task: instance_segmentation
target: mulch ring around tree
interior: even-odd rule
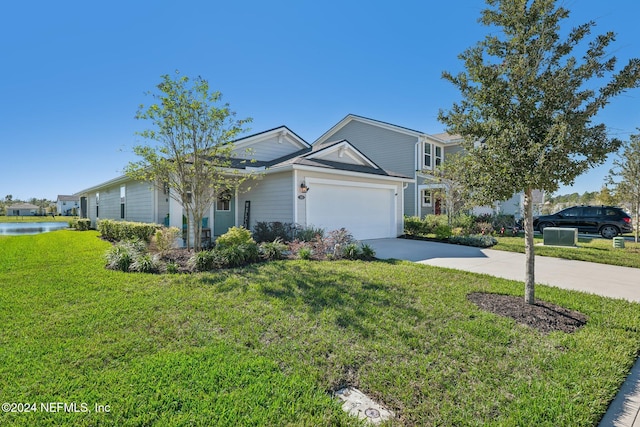
[[[516,296],[486,293],[470,293],[467,297],[481,309],[502,316],[512,318],[518,323],[534,328],[544,333],[548,333],[554,331],[560,331],[568,333],[573,333],[587,323],[587,316],[579,312],[567,309],[544,301],[536,300],[535,304],[526,304],[523,296]]]

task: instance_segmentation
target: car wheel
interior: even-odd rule
[[[617,227],[610,225],[605,225],[600,229],[600,233],[603,238],[611,239],[615,237],[619,234],[619,231]]]
[[[539,229],[540,233],[543,233],[544,229],[548,227],[552,227],[553,225],[553,224],[545,222],[541,222],[543,223],[538,224],[538,231]]]

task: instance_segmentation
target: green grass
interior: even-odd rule
[[[85,402],[91,413],[0,413],[0,425],[106,425],[129,426],[166,425],[359,425],[345,414],[330,393],[342,385],[354,385],[397,413],[394,425],[594,426],[599,421],[640,351],[640,305],[537,285],[537,297],[581,312],[590,317],[587,325],[574,334],[557,333],[543,334],[477,308],[465,298],[469,292],[486,291],[522,295],[522,283],[406,262],[343,262],[280,261],[254,265],[243,269],[188,275],[147,275],[104,270],[104,254],[108,245],[93,232],[62,231],[32,236],[0,237],[0,391],[3,402]],[[94,405],[109,405],[109,413],[93,413]]]
[[[536,245],[534,250],[536,255],[555,257],[567,259],[592,262],[629,267],[640,268],[640,243],[625,241],[625,248],[613,248],[612,240],[596,238],[587,238],[579,237],[577,247],[551,247],[542,245],[543,240],[541,236],[535,236],[534,239]],[[492,249],[524,253],[524,239],[521,235],[520,237],[497,237],[498,243]]]
[[[68,216],[57,216],[52,217],[51,215],[45,216],[4,216],[0,215],[0,223],[15,222],[67,222],[78,217]]]

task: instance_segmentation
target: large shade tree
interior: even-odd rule
[[[447,110],[440,111],[439,117],[451,133],[462,134],[467,154],[461,180],[472,189],[475,201],[481,205],[507,199],[517,192],[524,192],[524,219],[526,260],[525,302],[534,304],[534,281],[533,210],[532,191],[538,189],[550,193],[556,192],[560,184],[571,185],[576,177],[590,168],[605,161],[607,154],[616,150],[621,142],[608,136],[605,125],[593,122],[597,113],[615,96],[630,88],[637,87],[640,77],[640,59],[634,59],[616,72],[617,59],[606,51],[615,38],[612,32],[590,37],[595,22],[589,22],[565,32],[559,26],[569,15],[569,10],[556,5],[556,0],[486,0],[488,6],[481,14],[480,23],[491,28],[488,36],[459,55],[466,70],[457,74],[445,71],[442,76],[460,90],[462,99]]]
[[[635,218],[635,242],[639,242],[640,224],[640,134],[635,134],[624,144],[622,153],[617,156],[613,162],[613,168],[611,169],[607,178],[608,182],[612,187],[617,200],[626,202],[630,204],[633,218]]]
[[[176,72],[175,76],[163,75],[156,92],[149,92],[155,102],[140,106],[136,118],[147,121],[151,127],[137,134],[152,143],[133,147],[134,151],[141,159],[126,166],[126,174],[136,180],[148,181],[160,188],[168,189],[171,197],[182,205],[189,229],[194,235],[193,245],[198,250],[201,246],[202,220],[212,205],[222,194],[233,194],[251,175],[233,167],[237,156],[233,142],[241,132],[246,131],[245,125],[252,119],[236,119],[236,113],[231,110],[229,104],[221,103],[221,93],[210,89],[208,81],[200,77],[191,79]],[[190,246],[189,237],[186,246]]]

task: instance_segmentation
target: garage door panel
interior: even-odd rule
[[[307,224],[323,228],[328,231],[338,229],[343,227],[350,231],[356,239],[363,239],[387,237],[395,237],[395,193],[394,189],[363,186],[358,186],[321,183],[313,183],[307,197]]]

